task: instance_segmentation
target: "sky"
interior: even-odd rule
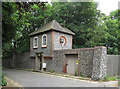
[[[115,11],[116,9],[118,9],[118,3],[120,0],[93,0],[94,2],[99,2],[99,6],[98,7],[99,10],[101,10],[102,13],[105,13],[106,15],[109,15],[109,14],[111,11]],[[52,0],[47,0],[48,2],[51,2]],[[74,0],[73,0],[74,1]],[[80,1],[80,0],[79,1]],[[119,7],[120,7],[120,6]],[[120,8],[119,9],[120,9]]]
[[[102,11],[100,12],[107,14],[105,15],[110,15],[108,14],[112,11],[116,11],[114,10],[118,9],[118,3],[120,0],[94,0],[94,2],[99,2],[99,5],[98,9]]]

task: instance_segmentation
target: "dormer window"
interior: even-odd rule
[[[47,47],[47,35],[45,33],[42,37],[42,47]]]
[[[59,41],[61,45],[61,46],[65,46],[66,42],[66,38],[63,36],[62,35],[59,39]]]
[[[33,44],[33,48],[38,48],[38,37],[34,37]]]

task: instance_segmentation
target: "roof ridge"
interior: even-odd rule
[[[51,21],[46,24],[45,24],[37,29],[37,30],[32,32],[30,35],[34,35],[40,33],[51,30],[54,29],[52,30],[63,32],[74,35],[76,33],[74,33],[70,30],[65,27],[61,26],[60,23],[59,23],[55,20],[53,20]]]
[[[52,23],[52,27],[50,28],[53,28],[53,26],[56,20],[53,20]]]

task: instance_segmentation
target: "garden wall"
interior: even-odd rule
[[[67,65],[71,65],[66,62],[69,60],[66,55],[70,55],[77,54],[78,56],[78,66],[77,70],[79,76],[80,74],[86,77],[90,77],[94,80],[98,80],[104,78],[106,76],[107,72],[106,73],[107,67],[107,52],[106,47],[100,46],[101,47],[87,48],[75,49],[59,50],[54,51],[54,56],[52,62],[53,60],[52,68],[50,68],[56,72],[62,72],[67,73],[67,67],[68,69]],[[71,66],[73,66],[72,64]]]
[[[14,67],[19,68],[25,68],[28,69],[26,68],[30,69],[34,69],[35,63],[35,62],[34,58],[31,58],[30,56],[30,52],[25,52],[27,53],[20,54],[16,54],[16,61],[15,59],[16,63],[16,66]]]
[[[77,70],[79,76],[80,74],[86,77],[90,77],[95,80],[99,80],[99,79],[103,78],[108,75],[111,76],[117,76],[120,72],[118,72],[118,68],[120,68],[119,62],[120,62],[118,58],[120,56],[112,55],[107,55],[107,51],[106,47],[101,46],[99,47],[87,48],[73,49],[55,50],[53,52],[53,58],[44,59],[47,65],[46,71],[52,71],[60,73],[67,73],[67,62],[69,59],[67,55],[73,55],[72,59],[75,60],[74,59],[78,60],[78,66]],[[31,57],[30,56],[30,52],[25,52],[27,53],[20,54],[16,54],[13,59],[15,59],[14,61],[8,60],[3,60],[3,66],[9,68],[7,67],[11,68],[11,64],[14,64],[15,66],[15,68],[19,68],[34,69],[35,67],[35,58]],[[73,59],[74,55],[77,55],[78,57],[78,59],[74,58]]]
[[[11,68],[10,64],[10,60],[12,59],[3,59],[2,62],[2,67],[9,68]]]

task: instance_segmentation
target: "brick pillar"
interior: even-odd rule
[[[107,51],[106,47],[102,46],[98,46],[100,47],[94,47],[94,53],[93,62],[93,66],[92,79],[95,80],[99,80],[104,79],[107,74],[107,69],[106,71],[107,65]]]

